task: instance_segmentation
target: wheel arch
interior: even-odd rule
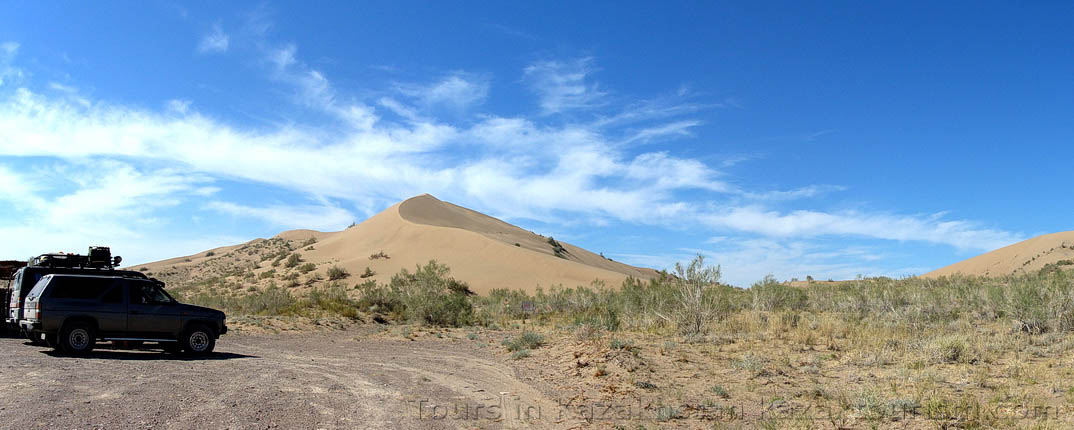
[[[192,327],[197,326],[203,326],[208,329],[214,339],[219,338],[219,334],[215,322],[210,320],[204,319],[192,319],[184,323],[182,329],[180,336],[182,336],[189,331]]]

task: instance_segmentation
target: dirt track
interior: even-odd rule
[[[320,334],[284,335],[224,335],[218,343],[216,355],[200,360],[151,351],[125,351],[101,349],[84,358],[57,356],[48,348],[36,347],[18,339],[0,338],[0,430],[9,428],[194,429],[521,428],[571,428],[575,423],[558,420],[556,403],[536,389],[516,378],[513,370],[492,353],[464,340],[405,341],[384,339],[353,331]]]

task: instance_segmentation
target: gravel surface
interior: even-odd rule
[[[190,358],[149,350],[110,350],[102,346],[87,357],[68,357],[15,338],[0,338],[0,429],[250,429],[471,428],[568,428],[577,424],[556,419],[557,404],[533,387],[519,380],[504,359],[467,341],[455,339],[415,341],[385,339],[355,330],[329,333],[274,335],[224,335],[218,342],[215,354],[204,358]]]

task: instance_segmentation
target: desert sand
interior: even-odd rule
[[[1000,276],[1033,272],[1038,271],[1047,265],[1074,259],[1074,231],[1068,231],[1040,236],[971,258],[931,272],[921,276],[928,278],[933,278],[958,274],[981,276]]]
[[[354,280],[368,268],[376,274],[366,278],[385,283],[402,269],[414,270],[415,266],[433,260],[449,266],[452,277],[467,283],[474,292],[481,294],[497,288],[518,289],[532,292],[538,287],[562,286],[567,287],[587,286],[597,279],[610,287],[618,287],[628,276],[646,280],[658,276],[656,271],[617,262],[564,242],[558,256],[548,238],[472,210],[439,200],[431,195],[425,194],[401,202],[357,225],[338,232],[322,232],[311,230],[292,230],[281,233],[275,237],[300,244],[313,239],[317,242],[310,247],[302,246],[295,250],[304,261],[316,264],[318,272],[325,273],[329,267],[336,266],[346,269]],[[196,254],[137,266],[159,274],[175,268],[193,269],[241,252],[241,248],[265,240],[260,239],[244,244],[219,248]],[[383,253],[389,258],[370,258],[374,254]],[[271,270],[265,264],[255,272]]]

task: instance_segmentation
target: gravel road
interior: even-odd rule
[[[98,350],[86,357],[66,357],[16,338],[0,338],[0,429],[215,429],[516,428],[569,428],[578,424],[559,419],[557,404],[535,388],[519,380],[504,359],[465,340],[440,339],[417,341],[383,339],[354,330],[328,333],[275,335],[225,335],[219,341],[214,356],[196,359],[150,351]]]

